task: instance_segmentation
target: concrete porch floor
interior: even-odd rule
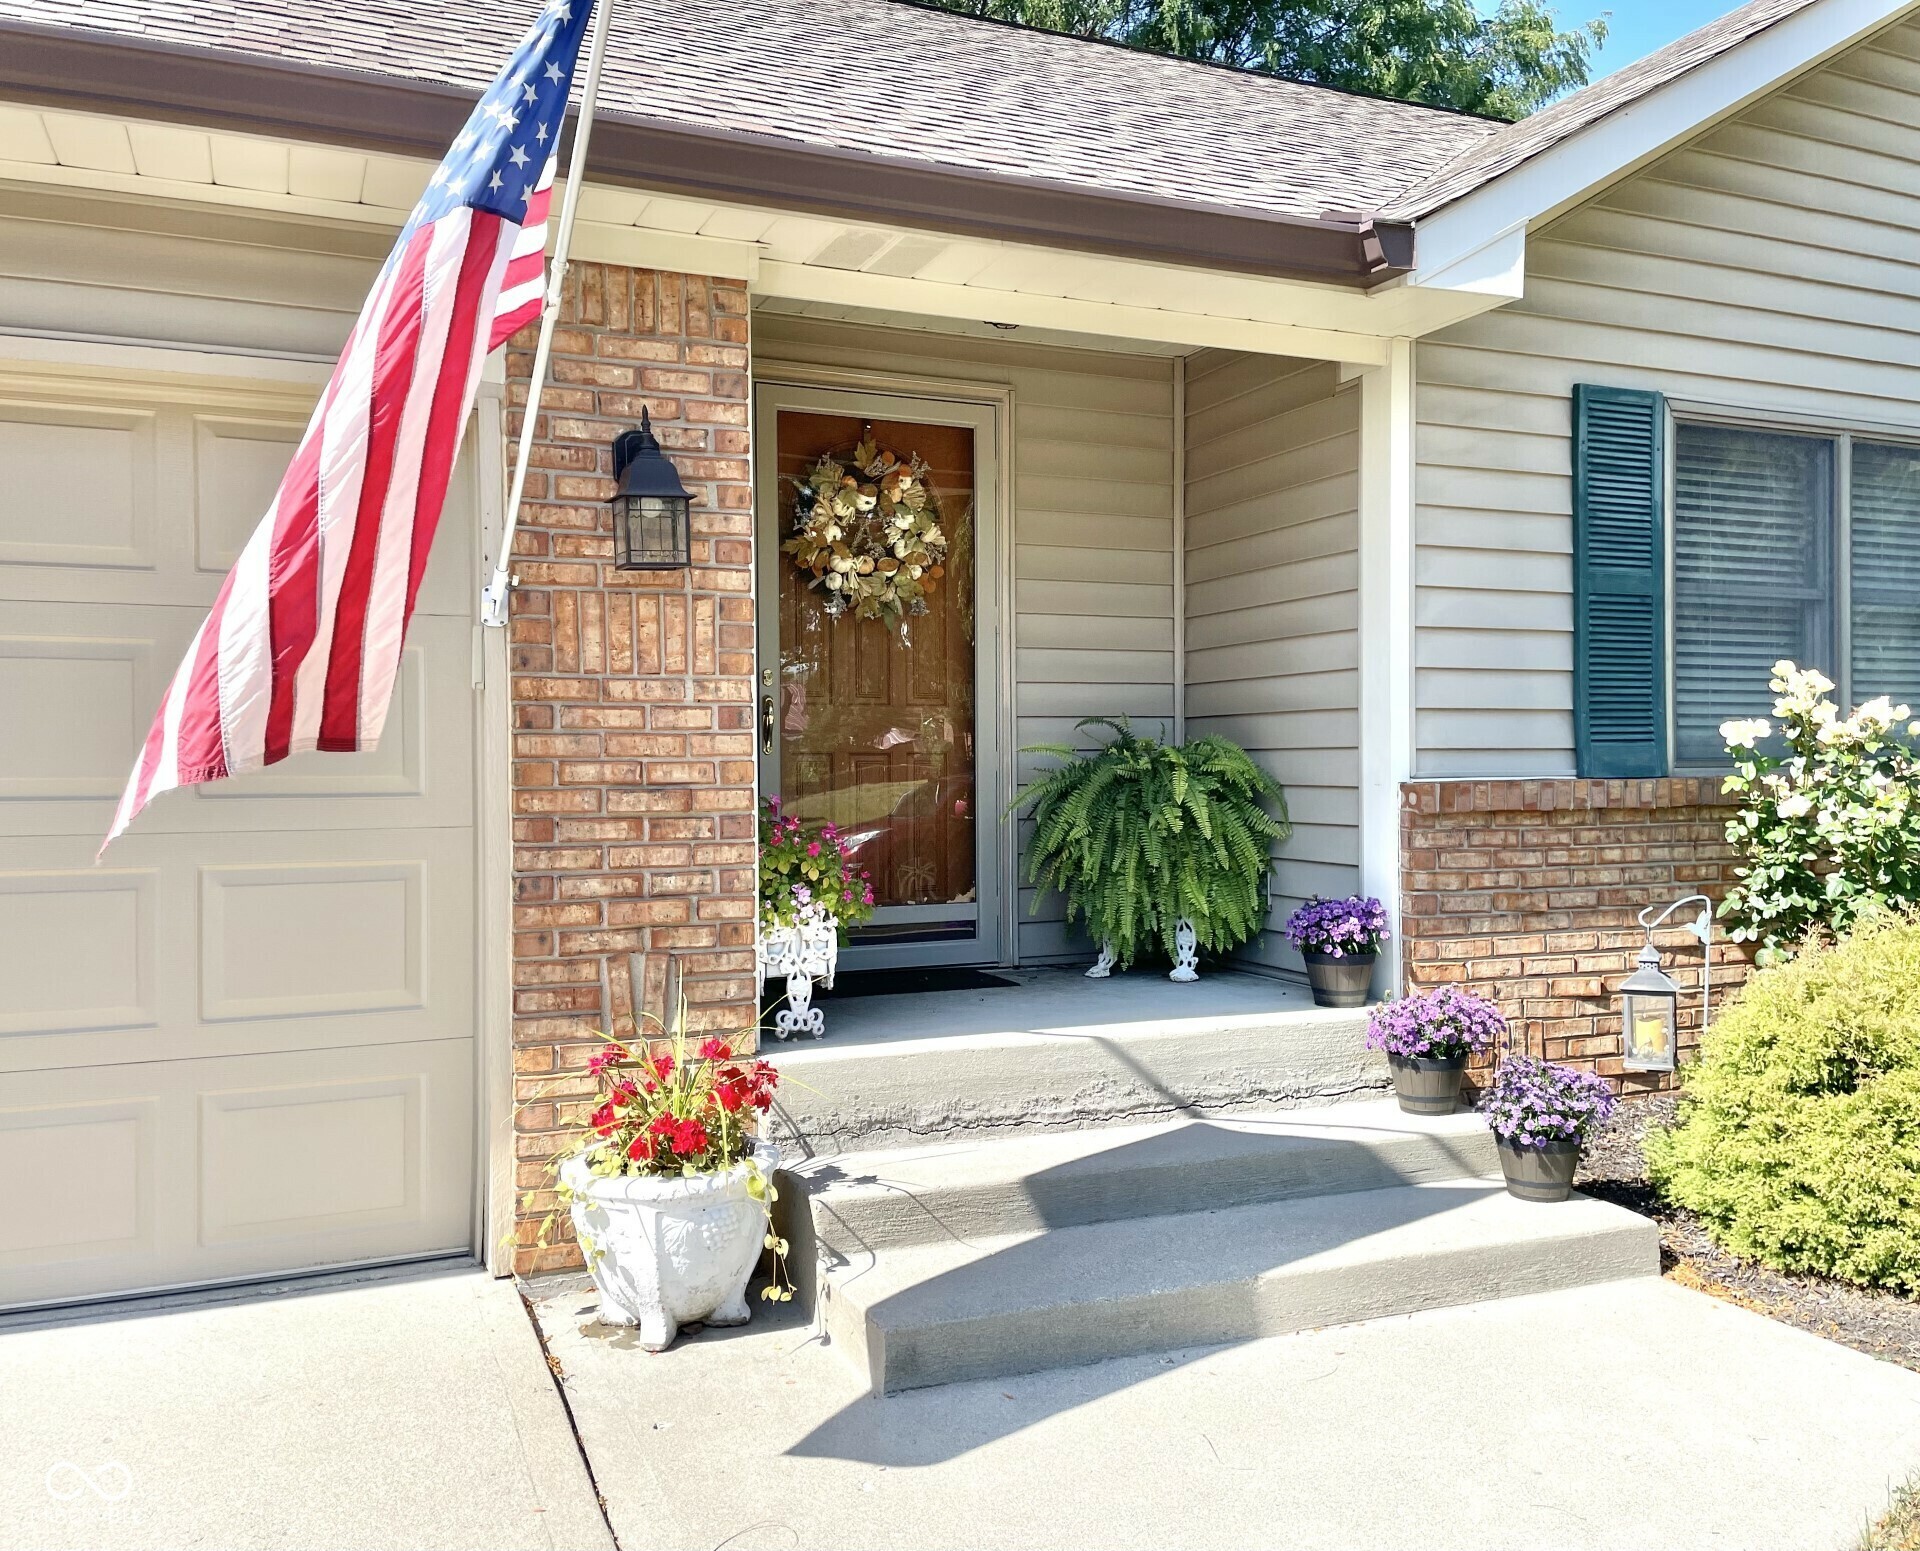
[[[822,991],[816,999],[827,1015],[827,1042],[843,1046],[1013,1033],[1069,1035],[1078,1032],[1187,1021],[1267,1020],[1281,1013],[1312,1010],[1311,992],[1303,985],[1242,971],[1207,972],[1195,983],[1170,982],[1164,971],[1143,969],[1090,980],[1079,965],[987,970],[983,972],[1015,983],[988,988],[848,996]],[[768,1041],[777,1054],[781,1042]]]
[[[791,1160],[962,1135],[1010,1135],[1035,1129],[1138,1123],[1172,1116],[1284,1109],[1380,1092],[1389,1082],[1385,1059],[1364,1049],[1364,1011],[1315,1008],[1306,987],[1240,971],[1211,973],[1181,985],[1150,969],[1091,981],[1076,967],[1005,971],[1013,986],[822,998],[827,1031],[821,1040],[764,1040],[762,1048],[786,1078],[771,1132]]]
[[[696,1333],[657,1357],[592,1318],[592,1291],[553,1280],[534,1290],[537,1310],[623,1551],[934,1551],[1311,1548],[1345,1551],[1498,1551],[1517,1545],[1602,1551],[1843,1551],[1887,1505],[1889,1490],[1920,1464],[1920,1376],[1651,1277],[1259,1340],[867,1398],[858,1379],[793,1314],[758,1303],[751,1327]]]

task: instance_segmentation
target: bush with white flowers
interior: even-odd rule
[[[1880,695],[1843,717],[1828,696],[1835,686],[1826,676],[1784,660],[1775,664],[1773,719],[1730,720],[1719,728],[1735,767],[1723,789],[1741,796],[1740,812],[1727,824],[1727,837],[1741,857],[1734,887],[1721,907],[1735,941],[1757,942],[1759,963],[1779,962],[1817,928],[1843,935],[1858,919],[1887,905],[1920,902],[1920,758],[1908,740],[1920,735],[1920,722],[1907,722],[1911,710]],[[1778,733],[1777,753],[1759,747]]]

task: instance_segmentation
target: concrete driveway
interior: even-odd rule
[[[8,1547],[160,1550],[179,1547],[507,1551],[610,1547],[612,1542],[539,1342],[514,1286],[463,1266],[362,1280],[291,1283],[224,1298],[126,1306],[118,1312],[0,1329],[0,1543]]]
[[[849,1369],[799,1321],[758,1304],[752,1326],[699,1333],[657,1357],[592,1319],[592,1292],[549,1283],[536,1304],[624,1551],[1085,1551],[1322,1548],[1326,1551],[1710,1551],[1844,1551],[1920,1461],[1920,1376],[1652,1276],[1247,1342],[867,1398]]]
[[[360,1282],[339,1279],[0,1330],[0,1547],[164,1548],[612,1548],[595,1493],[597,1477],[622,1551],[955,1551],[1289,1547],[1492,1551],[1517,1545],[1609,1551],[1842,1551],[1920,1461],[1920,1376],[1652,1277],[1262,1340],[872,1398],[794,1313],[762,1305],[744,1330],[697,1332],[657,1357],[592,1319],[593,1297],[574,1280],[544,1283],[537,1307],[567,1391],[564,1403],[515,1289],[464,1267]]]

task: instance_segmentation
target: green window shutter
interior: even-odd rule
[[[1591,777],[1650,777],[1668,774],[1665,626],[1665,504],[1664,401],[1657,393],[1578,384],[1573,397],[1573,471],[1576,757],[1578,774]]]

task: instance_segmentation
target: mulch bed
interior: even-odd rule
[[[1677,1281],[1861,1351],[1920,1372],[1920,1300],[1877,1293],[1812,1275],[1785,1273],[1738,1259],[1714,1244],[1693,1214],[1665,1203],[1647,1181],[1640,1142],[1649,1129],[1671,1122],[1675,1104],[1670,1097],[1624,1103],[1609,1124],[1589,1138],[1576,1184],[1581,1190],[1654,1219],[1661,1227],[1663,1272]]]
[[[1858,1551],[1920,1551],[1920,1477],[1896,1490],[1888,1514],[1864,1534],[1858,1544]]]

